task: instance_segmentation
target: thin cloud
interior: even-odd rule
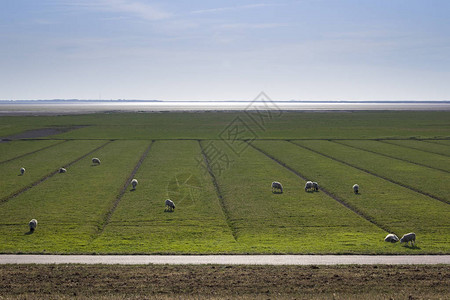
[[[233,23],[229,24],[224,24],[220,26],[220,28],[225,29],[269,29],[273,28],[286,27],[290,26],[289,24],[285,23],[258,23],[254,24],[248,23]]]
[[[201,14],[214,13],[226,11],[231,11],[244,9],[248,9],[264,7],[273,6],[278,6],[281,4],[251,4],[249,5],[245,5],[228,7],[224,7],[207,9],[191,11],[192,14]]]
[[[94,0],[90,1],[70,2],[65,2],[64,5],[68,6],[81,8],[91,10],[110,12],[118,13],[129,14],[142,19],[151,21],[155,21],[170,18],[172,14],[157,7],[146,3],[142,1],[138,1],[134,0],[131,1],[127,0]]]

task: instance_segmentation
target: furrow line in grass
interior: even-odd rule
[[[15,157],[2,161],[0,163],[1,164],[9,162],[23,157],[34,154],[36,153],[50,148],[61,144],[64,143],[68,142],[68,140],[64,140],[58,143],[43,147],[43,148],[32,151]]]
[[[207,167],[208,172],[210,176],[218,197],[220,205],[224,214],[226,222],[231,231],[233,237],[236,242],[237,240],[237,231],[232,224],[229,212],[225,204],[224,198],[221,191],[220,187],[210,165],[209,160],[205,152],[200,140],[197,140],[199,144],[200,149],[206,165]]]
[[[100,225],[97,232],[94,236],[94,239],[103,233],[105,227],[109,224],[111,217],[115,211],[127,188],[142,164],[148,155],[149,152],[152,146],[155,141],[153,139],[152,141],[148,147],[144,151],[136,165],[125,182],[117,197],[112,206],[104,217],[103,221]]]
[[[391,229],[384,225],[377,222],[370,216],[356,208],[337,196],[330,192],[325,188],[321,187],[320,190],[328,196],[336,201],[345,207],[381,229],[389,233],[394,233]],[[271,159],[297,176],[306,182],[308,180],[305,176],[285,163],[263,150],[254,145],[254,144],[247,141],[248,144],[256,150]]]
[[[0,205],[7,202],[12,199],[25,192],[45,181],[60,172],[58,168],[57,170],[53,171],[36,181],[25,187],[2,199],[0,199]],[[68,167],[76,163],[91,154],[98,150],[99,150],[112,142],[112,140],[111,140],[96,148],[67,164],[65,164],[65,167]]]
[[[445,144],[436,142],[436,139],[431,139],[433,140],[421,140],[421,141],[433,144],[438,145],[449,147],[450,147],[450,146]]]
[[[410,149],[412,149],[424,152],[425,153],[430,153],[446,157],[450,157],[449,155],[446,155],[441,153],[425,150],[418,148],[408,146],[392,143],[388,140],[377,140],[377,141],[391,145],[394,145]]]
[[[405,159],[400,158],[385,154],[370,150],[369,150],[352,145],[350,145],[340,142],[336,140],[328,140],[331,142],[344,146],[362,151],[368,152],[374,154],[401,161],[417,165],[423,167],[429,168],[435,170],[447,173],[450,173],[449,171],[442,169],[415,162]]]
[[[310,151],[338,162],[343,164],[354,168],[359,170],[387,181],[392,183],[403,187],[415,192],[426,196],[444,203],[449,204],[450,204],[450,202],[449,201],[439,197],[430,194],[426,192],[422,191],[410,186],[392,179],[375,173],[368,170],[352,164],[348,163],[344,161],[323,153],[303,145],[301,145],[294,143],[290,140],[286,140],[291,143],[293,143],[292,144]]]

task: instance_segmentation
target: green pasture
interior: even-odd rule
[[[46,140],[17,140],[19,141],[4,142],[0,144],[0,164],[4,163],[5,161],[13,159],[26,154],[46,148],[64,141]]]
[[[103,223],[105,218],[127,178],[149,143],[145,141],[116,141],[95,152],[93,156],[101,157],[101,165],[92,165],[91,157],[86,157],[67,169],[67,173],[57,174],[39,185],[0,205],[0,252],[45,252],[68,253],[85,252],[90,242],[98,233],[99,228]],[[32,218],[37,218],[39,230],[32,234],[28,234],[27,222]],[[89,141],[84,143],[94,143]]]
[[[288,142],[256,141],[255,145],[286,164],[310,180],[318,182],[320,187],[328,191],[365,214],[369,219],[373,220],[382,227],[400,236],[412,231],[421,236],[418,246],[424,252],[449,252],[450,233],[450,210],[449,205],[390,182],[315,153]],[[403,248],[396,244],[388,247],[387,252],[407,251],[417,252],[418,249]],[[354,194],[352,187],[357,182],[360,187],[360,194]],[[305,185],[303,181],[301,186],[299,182],[300,189]]]
[[[13,160],[0,164],[0,199],[3,199],[41,179],[53,172],[75,160],[104,143],[104,141],[90,141],[82,140],[80,141],[69,141],[41,151]],[[26,171],[22,177],[20,167],[24,167]]]
[[[72,129],[63,133],[36,139],[24,139],[0,143],[0,253],[182,253],[186,254],[239,253],[283,253],[448,254],[450,249],[450,188],[449,184],[450,112],[379,112],[283,112],[264,117],[243,112],[173,113],[122,113],[61,116],[0,117],[0,138],[28,130],[47,128]],[[386,233],[393,232],[400,236],[412,230],[418,235],[416,247],[384,243]],[[305,192],[302,176],[319,183],[321,189],[317,192]],[[280,181],[284,187],[284,194],[271,193],[271,181]],[[37,230],[29,235],[27,222],[34,217],[39,221]],[[165,199],[172,199],[176,205],[175,212],[165,212]],[[139,183],[136,190],[127,185],[133,176]],[[354,183],[359,183],[361,192],[356,196],[351,188]],[[96,167],[91,161],[91,157],[99,157],[102,163]],[[61,167],[67,167],[67,173],[53,173]],[[20,177],[20,167],[26,167],[26,173]]]
[[[354,147],[359,149],[366,150],[384,155],[402,160],[405,160],[414,163],[420,164],[432,168],[445,171],[450,172],[450,157],[445,156],[419,150],[408,148],[402,147],[397,145],[384,143],[379,141],[355,140],[338,140],[339,143]]]
[[[448,186],[441,183],[450,182],[450,173],[398,160],[361,150],[356,149],[343,145],[327,141],[295,141],[295,143],[331,157],[357,167],[367,170],[374,174],[410,187],[427,194],[437,197],[450,203],[450,196]]]
[[[223,194],[224,204],[229,215],[230,222],[239,244],[244,246],[247,252],[290,253],[350,253],[359,252],[372,253],[384,251],[386,245],[379,242],[385,237],[385,232],[354,213],[323,193],[305,193],[303,189],[303,182],[296,176],[270,159],[250,147],[240,156],[236,156],[223,142],[213,141],[214,145],[226,156],[233,161],[231,166],[218,174],[217,180]],[[283,182],[284,194],[272,193],[271,188],[272,181]],[[221,168],[220,163],[210,158],[212,168],[217,174]],[[209,141],[205,141],[201,143],[207,149]]]
[[[439,144],[445,145],[450,147],[450,140],[431,140],[431,142]]]
[[[388,141],[384,141],[391,144],[398,145],[403,147],[421,150],[427,152],[435,153],[438,154],[449,157],[450,155],[450,147],[446,145],[441,145],[437,143],[427,141],[405,140],[390,140]]]
[[[158,141],[153,144],[147,157],[134,177],[140,182],[134,191],[129,187],[121,200],[104,231],[93,242],[91,246],[93,251],[119,253],[133,252],[144,253],[184,253],[188,252],[197,253],[235,252],[239,249],[226,220],[210,177],[196,159],[202,160],[198,141]],[[165,212],[165,199],[171,199],[177,204],[174,212]]]
[[[13,133],[18,133],[26,129],[47,128],[73,128],[79,126],[86,126],[60,134],[54,137],[72,139],[220,139],[220,134],[235,120],[241,121],[251,128],[258,139],[360,139],[393,138],[403,139],[418,138],[449,138],[450,126],[449,121],[450,115],[448,111],[439,112],[393,111],[363,111],[359,112],[277,112],[267,113],[223,112],[128,113],[94,114],[58,116],[8,116],[0,117],[0,137],[5,137]]]

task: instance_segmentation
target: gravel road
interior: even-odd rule
[[[450,264],[450,255],[0,255],[0,264],[125,264],[129,265],[138,264],[174,264],[178,265],[187,264],[199,265],[210,264],[237,265],[330,265],[353,264],[363,265],[372,264],[385,264],[389,265],[400,264]]]

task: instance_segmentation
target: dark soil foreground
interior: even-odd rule
[[[149,298],[167,299],[171,298],[184,299],[227,299],[232,298],[255,299],[415,299],[450,299],[450,265],[413,265],[389,266],[385,265],[365,266],[220,266],[216,265],[200,266],[185,265],[181,266],[155,265],[144,266],[104,265],[1,265],[0,270],[0,298],[39,299],[91,298],[114,299],[132,298],[136,299]]]

